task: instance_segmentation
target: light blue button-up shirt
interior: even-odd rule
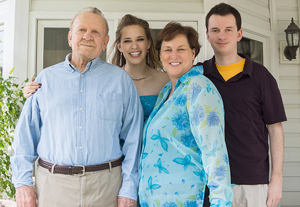
[[[118,67],[104,62],[97,58],[88,63],[85,71],[81,72],[70,64],[68,55],[65,61],[45,69],[37,76],[36,81],[42,83],[42,87],[26,101],[15,130],[14,143],[15,154],[11,159],[13,174],[13,182],[16,188],[25,185],[32,186],[33,182],[32,178],[33,162],[39,157],[47,161],[64,165],[82,165],[87,166],[100,164],[126,155],[122,165],[123,184],[118,195],[136,200],[138,181],[138,162],[140,153],[141,135],[143,123],[143,112],[136,88],[131,78],[125,71]],[[120,147],[120,139],[125,141],[123,148]]]

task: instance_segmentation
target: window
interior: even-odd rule
[[[251,59],[252,60],[263,65],[263,43],[249,38],[243,37],[240,42],[239,41],[237,46],[238,48],[238,53],[244,53],[250,57]]]
[[[244,53],[246,54],[254,61],[265,66],[266,68],[270,68],[270,60],[269,53],[267,52],[270,45],[270,36],[265,32],[258,33],[257,31],[253,31],[245,28],[243,30],[243,37],[239,43],[238,41],[238,44],[237,49],[238,53]]]
[[[67,54],[72,52],[71,49],[68,44],[67,37],[69,29],[67,28],[44,28],[44,51],[43,64],[43,68],[45,68],[58,63],[64,61],[65,57]]]

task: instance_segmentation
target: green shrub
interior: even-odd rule
[[[0,79],[0,110],[1,108],[0,117],[0,198],[2,198],[1,194],[6,193],[7,197],[13,198],[15,194],[15,189],[11,181],[12,173],[10,163],[10,156],[12,155],[11,148],[15,126],[19,117],[24,103],[26,99],[23,95],[22,91],[23,87],[18,84],[14,83],[15,77],[10,76],[6,79],[4,79],[1,74]],[[12,74],[13,70],[9,73]]]

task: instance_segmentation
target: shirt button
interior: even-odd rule
[[[83,74],[81,74],[81,77],[83,77]]]
[[[92,71],[91,68],[90,71]]]
[[[80,146],[80,150],[81,149],[84,147]]]
[[[82,126],[80,126],[79,129],[82,129]]]
[[[84,90],[80,90],[81,94],[83,91]]]
[[[79,109],[82,110],[82,108]]]

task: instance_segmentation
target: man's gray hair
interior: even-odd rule
[[[107,33],[108,35],[109,29],[107,20],[104,16],[104,15],[98,8],[94,7],[87,7],[83,9],[76,14],[73,18],[71,22],[70,28],[70,32],[72,29],[73,23],[77,16],[82,13],[85,12],[89,12],[100,15],[103,20],[104,20],[106,25]]]

